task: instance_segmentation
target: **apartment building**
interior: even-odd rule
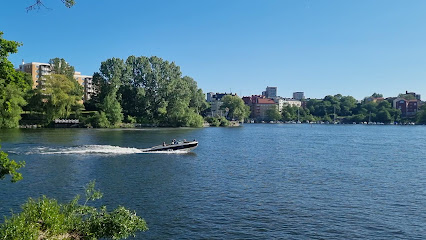
[[[23,72],[29,73],[31,76],[33,81],[33,85],[32,87],[33,89],[38,88],[43,88],[44,78],[43,76],[50,75],[51,73],[51,65],[47,63],[43,63],[35,62],[26,63],[22,62],[22,63],[17,70]]]
[[[300,107],[302,106],[302,102],[299,100],[298,100],[291,98],[285,98],[277,97],[279,98],[274,98],[274,100],[278,105],[278,110],[281,112],[283,108],[283,107],[287,106],[296,107]]]
[[[422,102],[421,101],[417,99],[413,100],[407,100],[403,98],[396,98],[393,102],[393,107],[397,109],[400,109],[403,117],[406,117],[413,116],[418,112]]]
[[[267,111],[270,109],[276,109],[278,108],[278,104],[272,99],[264,98],[256,98],[256,101],[253,106],[252,117],[259,120],[265,120],[267,117]]]
[[[28,73],[32,76],[33,84],[32,89],[38,88],[42,89],[45,81],[45,76],[52,74],[52,66],[48,63],[33,62],[27,63],[22,62],[22,63],[17,70]],[[80,85],[84,87],[84,96],[81,97],[85,101],[89,100],[95,91],[93,84],[93,76],[83,75],[81,73],[76,71],[74,74],[74,78]]]
[[[207,102],[209,102],[211,106],[211,110],[209,114],[208,112],[208,116],[215,117],[227,116],[227,112],[221,109],[221,107],[223,104],[224,103],[220,100],[225,96],[228,95],[233,96],[237,96],[236,94],[228,93],[218,93],[214,94],[213,92],[209,92],[208,94],[207,92]]]
[[[251,113],[250,117],[257,120],[258,121],[265,120],[267,117],[267,111],[270,109],[278,109],[279,104],[273,99],[267,98],[263,95],[253,95],[251,96],[243,97],[242,99],[246,105],[248,105],[250,108]]]
[[[83,100],[86,101],[90,100],[93,95],[94,95],[96,90],[94,85],[93,84],[93,76],[89,76],[85,75],[83,77],[84,91],[84,95]]]
[[[84,92],[83,101],[85,101],[90,100],[95,91],[93,84],[93,76],[83,75],[82,76],[81,72],[75,72],[74,75],[74,79],[84,88]]]

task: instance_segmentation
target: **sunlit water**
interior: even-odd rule
[[[0,181],[0,215],[10,215],[10,210],[19,211],[19,207],[27,198],[45,195],[69,202],[76,194],[83,195],[83,185],[96,178],[97,187],[103,191],[104,197],[94,205],[105,204],[111,209],[121,204],[134,210],[147,221],[150,231],[137,234],[138,239],[425,239],[426,232],[426,126],[296,125],[248,124],[236,128],[170,129],[74,129],[0,130],[2,149],[10,154],[14,160],[26,160],[26,166],[22,171],[25,180],[13,184],[6,180]],[[192,153],[166,154],[141,153],[141,149],[178,139],[195,139],[201,143]]]

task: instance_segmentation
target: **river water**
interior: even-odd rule
[[[19,206],[29,197],[37,197],[44,195],[68,202],[77,194],[84,195],[83,188],[89,181],[96,179],[97,186],[105,195],[94,205],[106,205],[110,210],[121,204],[135,211],[147,221],[150,231],[138,233],[136,239],[426,239],[426,127],[418,126],[315,125],[246,124],[242,127],[229,128],[173,129],[28,129],[0,130],[2,150],[8,152],[11,158],[26,161],[26,167],[22,169],[24,180],[13,184],[6,180],[0,181],[0,216],[10,216],[10,211],[19,211]],[[174,138],[200,141],[199,147],[189,154],[140,153],[140,149],[170,141]]]

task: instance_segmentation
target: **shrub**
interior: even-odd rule
[[[93,188],[96,186],[94,180],[86,186],[86,202],[82,205],[78,204],[80,196],[76,196],[70,203],[64,204],[60,204],[54,199],[50,199],[45,196],[38,199],[34,199],[30,198],[22,207],[22,212],[18,214],[14,214],[9,218],[5,218],[5,222],[0,227],[0,239],[96,239],[103,238],[122,239],[130,236],[134,236],[135,232],[148,230],[145,220],[139,217],[132,211],[120,206],[111,212],[108,212],[106,207],[104,206],[99,209],[92,207],[86,205],[88,201],[93,201],[102,197],[101,193]]]

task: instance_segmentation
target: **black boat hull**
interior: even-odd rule
[[[188,151],[188,152],[192,150],[198,146],[198,142],[197,141],[193,141],[191,142],[187,142],[175,144],[169,144],[164,146],[162,145],[153,147],[148,149],[144,149],[143,152],[153,152],[172,151]]]

